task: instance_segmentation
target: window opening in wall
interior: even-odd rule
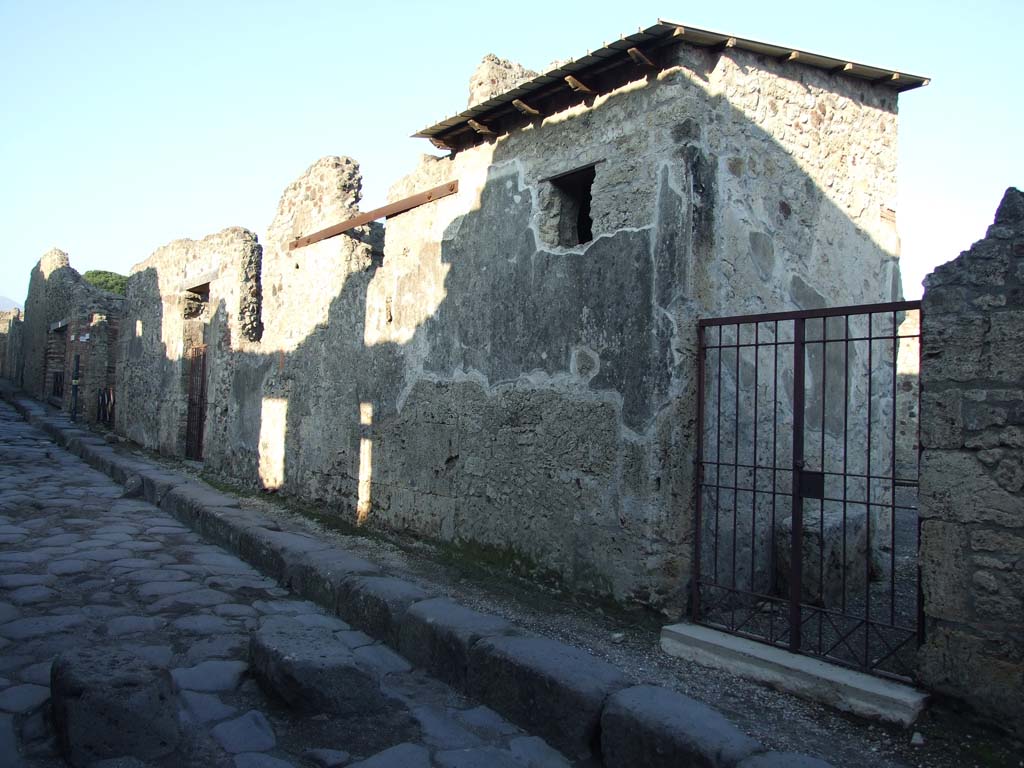
[[[570,247],[590,242],[593,238],[593,225],[591,212],[592,188],[596,173],[595,166],[591,165],[556,177],[550,180],[559,204],[558,225],[558,244],[565,247]]]

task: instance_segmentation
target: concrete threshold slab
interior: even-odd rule
[[[679,623],[663,627],[661,635],[661,648],[670,655],[736,674],[855,715],[895,723],[906,727],[914,723],[926,704],[927,695],[908,685],[830,664],[822,660],[789,652],[775,647],[695,624]]]

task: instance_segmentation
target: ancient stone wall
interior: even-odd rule
[[[924,596],[925,643],[920,652],[920,678],[929,687],[967,701],[983,713],[1024,735],[1024,426],[1024,193],[1009,189],[985,238],[926,278],[922,312],[921,411],[921,573]]]
[[[127,283],[125,311],[121,324],[117,377],[118,383],[116,429],[138,443],[171,456],[184,454],[190,349],[206,344],[208,381],[219,382],[225,365],[217,355],[217,350],[251,342],[261,334],[260,246],[252,232],[235,226],[200,240],[178,240],[164,246],[143,262],[133,267]],[[214,387],[208,389],[208,398],[218,398],[222,408],[231,395]]]
[[[66,253],[54,248],[42,257],[32,272],[25,306],[21,345],[22,386],[35,397],[50,400],[66,410],[71,409],[74,356],[78,353],[80,362],[79,413],[90,420],[95,418],[95,404],[98,389],[113,384],[110,369],[114,347],[110,337],[116,337],[117,320],[122,312],[123,298],[87,283],[71,266]],[[55,396],[54,377],[62,377],[64,381],[63,393]]]
[[[288,240],[342,220],[357,209],[360,179],[353,161],[326,157],[286,190],[265,244],[262,275],[264,333],[260,342],[234,348],[210,415],[207,462],[219,471],[321,502],[339,518],[428,536],[549,576],[579,591],[664,607],[681,605],[691,549],[695,402],[696,319],[705,316],[899,299],[898,243],[894,226],[896,93],[808,68],[771,62],[744,52],[713,53],[680,47],[675,66],[499,139],[444,158],[427,158],[390,192],[397,199],[457,178],[459,193],[388,220],[383,258],[371,227],[290,252]],[[592,164],[592,240],[575,246],[564,242],[565,203],[551,178]]]
[[[18,361],[20,344],[12,338],[17,334],[20,334],[21,313],[19,309],[0,311],[0,377],[14,382],[19,378],[20,368]]]

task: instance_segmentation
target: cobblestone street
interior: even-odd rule
[[[54,444],[4,403],[0,403],[0,766],[63,766],[62,753],[75,765],[101,764],[116,741],[154,754],[149,762],[119,761],[108,765],[280,767],[285,766],[473,766],[536,768],[569,764],[545,743],[410,666],[394,652],[307,601],[296,599],[274,582],[141,499],[124,497],[125,489]],[[318,638],[330,637],[378,689],[380,702],[361,710],[301,711],[265,694],[249,668],[251,634],[279,626],[307,628]],[[134,664],[169,679],[174,722],[160,724],[158,711],[148,732],[132,732],[129,726],[112,738],[82,726],[90,716],[67,708],[94,703],[93,717],[121,693],[106,684],[106,663],[115,677]],[[61,678],[68,687],[63,727],[56,727],[50,689]],[[68,668],[51,672],[52,663],[59,654]]]

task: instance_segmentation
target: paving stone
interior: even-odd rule
[[[152,764],[147,762],[142,761],[134,757],[124,756],[125,757],[110,758],[94,762],[89,765],[89,768],[151,768]]]
[[[318,766],[318,768],[339,768],[349,763],[351,759],[351,755],[347,752],[340,750],[322,748],[305,750],[303,756]]]
[[[219,605],[230,601],[233,597],[221,591],[205,588],[201,588],[191,591],[185,591],[164,597],[151,604],[147,609],[152,612],[157,612],[194,607],[209,607]]]
[[[33,711],[42,705],[50,696],[49,686],[44,686],[32,684],[23,684],[10,687],[0,693],[0,710],[22,715]]]
[[[13,640],[20,640],[69,630],[85,622],[85,617],[81,615],[64,615],[60,616],[53,616],[31,617],[19,619],[0,625],[0,636]]]
[[[763,749],[759,743],[742,733],[720,713],[695,700],[673,691],[653,686],[635,686],[615,693],[608,700],[601,717],[601,750],[608,768],[632,765],[639,761],[652,768],[667,768],[681,764],[732,765]]]
[[[42,547],[55,546],[64,546],[79,542],[82,538],[80,534],[74,533],[62,533],[62,534],[50,536],[37,542],[37,545]]]
[[[510,740],[509,749],[515,758],[530,768],[571,768],[571,763],[563,756],[544,742],[540,737],[523,736]]]
[[[493,747],[481,747],[468,749],[439,751],[434,755],[434,765],[438,768],[523,768],[522,763],[513,756],[510,752]]]
[[[233,603],[228,603],[215,606],[213,609],[215,615],[226,617],[254,617],[258,615],[256,611],[251,606]]]
[[[390,748],[360,762],[351,764],[350,768],[430,768],[430,759],[429,752],[423,747],[417,744],[403,743]]]
[[[236,713],[237,708],[224,704],[215,694],[182,690],[179,696],[189,716],[196,722],[202,724],[222,720]]]
[[[0,755],[5,762],[1,763],[5,768],[22,768],[25,764],[18,751],[18,739],[14,724],[14,715],[0,714]]]
[[[238,686],[242,676],[248,668],[248,664],[242,661],[232,660],[208,660],[188,668],[178,668],[170,672],[176,686],[182,689],[203,692],[216,692],[232,690]]]
[[[0,553],[0,562],[5,561],[19,562],[32,564],[43,562],[48,559],[46,554],[33,551],[13,551]]]
[[[102,547],[92,547],[80,550],[76,553],[79,558],[100,562],[110,562],[126,558],[130,556],[132,552],[126,547],[110,548]]]
[[[155,597],[181,593],[198,589],[202,587],[198,583],[191,581],[179,581],[175,582],[156,582],[143,584],[137,588],[136,592],[141,597]]]
[[[272,615],[289,615],[306,614],[317,611],[317,607],[313,604],[305,601],[287,600],[275,600],[271,601],[261,600],[256,600],[252,602],[252,607],[261,613]]]
[[[220,617],[210,615],[196,614],[179,618],[172,622],[174,628],[184,632],[199,634],[219,634],[231,632],[235,629],[234,625]]]
[[[473,708],[460,711],[454,715],[457,719],[476,732],[488,738],[496,736],[505,736],[517,733],[519,729],[488,707],[484,706],[478,706]]]
[[[7,602],[0,602],[0,625],[19,617],[21,613],[19,609]]]
[[[350,630],[352,628],[348,624],[335,617],[326,615],[322,613],[311,613],[295,615],[294,620],[298,623],[306,626],[321,627],[334,631]]]
[[[234,762],[235,768],[294,768],[294,764],[290,762],[265,754],[253,752],[239,754],[234,757]]]
[[[40,585],[32,585],[19,588],[9,593],[10,600],[19,605],[29,605],[47,601],[56,597],[58,593],[48,587]]]
[[[160,645],[143,645],[123,644],[123,647],[128,651],[143,659],[149,663],[161,667],[167,667],[173,657],[173,651],[170,646]]]
[[[55,575],[67,575],[80,573],[95,567],[95,564],[86,560],[70,559],[53,561],[47,568],[49,573]]]
[[[112,637],[143,632],[155,631],[167,624],[166,620],[158,617],[123,616],[111,620],[107,625],[107,634]]]
[[[60,655],[55,661],[52,675],[53,721],[63,756],[73,765],[87,765],[96,760],[130,755],[145,760],[158,758],[172,753],[180,740],[178,715],[168,671],[157,667],[122,649],[88,647],[75,649]]]
[[[133,552],[143,552],[160,550],[164,548],[162,544],[158,542],[146,541],[129,541],[121,544],[119,548]]]
[[[5,654],[0,655],[0,672],[6,673],[27,665],[35,661],[35,657],[23,654]]]
[[[156,559],[138,558],[133,558],[129,557],[114,561],[110,563],[110,567],[115,568],[125,568],[131,570],[152,568],[159,567],[160,563]]]
[[[131,535],[124,533],[103,533],[99,534],[94,534],[93,539],[109,542],[118,543],[122,543],[131,541],[133,537]]]
[[[144,569],[125,574],[122,578],[132,582],[142,583],[157,582],[183,581],[190,579],[189,574],[168,569]]]
[[[26,586],[41,585],[51,585],[56,583],[56,579],[53,575],[29,574],[5,574],[0,576],[0,588],[11,589],[15,589]]]
[[[49,686],[51,673],[52,661],[44,661],[22,668],[18,673],[18,677],[24,682],[42,686]]]
[[[410,707],[410,712],[420,725],[422,731],[424,743],[431,747],[442,749],[460,749],[479,746],[483,743],[480,737],[463,727],[443,708],[431,706]]]
[[[212,729],[212,735],[223,748],[229,753],[260,752],[272,749],[276,746],[276,739],[271,726],[269,722],[263,714],[257,710],[250,710],[239,717],[219,724]]]
[[[248,652],[249,636],[240,634],[228,634],[199,639],[191,643],[186,655],[188,661],[193,663],[216,658],[236,658],[244,657]]]
[[[154,526],[145,530],[145,535],[170,535],[185,534],[190,532],[190,529],[176,526]]]

